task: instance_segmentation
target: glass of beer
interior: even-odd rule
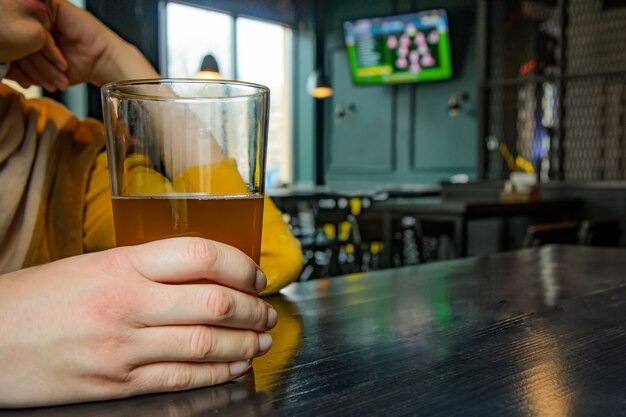
[[[269,101],[269,89],[264,86],[240,82],[176,79],[160,79],[109,83],[101,88],[117,246],[133,245],[160,239],[182,236],[197,236],[225,243],[238,248],[259,264],[260,255]]]

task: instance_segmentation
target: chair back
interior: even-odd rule
[[[615,247],[619,246],[622,234],[620,222],[617,220],[603,220],[599,221],[586,221],[582,222],[579,235],[579,243],[583,245],[594,246]]]
[[[524,243],[524,247],[534,247],[549,244],[569,244],[574,245],[579,243],[579,230],[580,224],[577,222],[561,222],[557,223],[532,225],[528,228]]]

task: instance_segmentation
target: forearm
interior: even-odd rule
[[[158,73],[136,47],[126,41],[88,11],[77,7],[65,0],[51,0],[55,23],[51,31],[57,46],[67,61],[68,66],[66,74],[71,85],[87,81],[97,86],[108,82],[132,79],[158,78]]]
[[[111,33],[112,38],[103,56],[94,69],[94,78],[92,81],[95,85],[100,86],[108,82],[125,80],[138,79],[158,78],[159,74],[141,52],[133,45],[125,41],[115,34]]]

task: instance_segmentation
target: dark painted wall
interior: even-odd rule
[[[474,0],[423,1],[325,0],[326,45],[325,66],[337,94],[325,102],[325,151],[328,184],[340,188],[369,188],[374,184],[411,183],[431,183],[449,179],[454,174],[465,174],[474,179],[476,171],[476,141],[477,121],[474,109],[477,89],[476,62],[476,5]],[[342,24],[345,20],[385,15],[439,7],[447,8],[449,16],[454,70],[454,79],[440,82],[391,86],[354,86],[351,80],[343,38]],[[470,98],[463,113],[452,119],[447,113],[447,103],[450,96],[463,91],[469,92]],[[348,111],[343,118],[336,115],[353,105],[355,111]]]

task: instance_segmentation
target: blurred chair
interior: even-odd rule
[[[582,222],[579,232],[579,243],[582,245],[594,246],[615,247],[619,246],[622,233],[620,223],[618,220],[611,220],[589,221],[587,220]]]
[[[360,258],[360,269],[364,271],[418,264],[424,262],[424,249],[423,244],[424,238],[420,224],[415,218],[408,216],[393,219],[391,226],[391,247],[385,246],[385,229],[384,218],[381,213],[371,213],[367,211],[357,218],[359,236]],[[385,265],[383,260],[385,254],[391,252],[391,265]]]
[[[301,280],[346,274],[359,271],[357,260],[359,256],[356,242],[359,235],[356,219],[352,213],[352,209],[347,198],[324,198],[314,202],[312,214],[315,225],[313,234],[300,238],[305,260],[305,265]]]
[[[367,271],[381,269],[382,265],[382,251],[386,249],[383,245],[385,240],[384,233],[384,220],[382,214],[365,212],[357,218],[359,235],[357,237],[357,243],[359,247],[360,260],[359,261],[361,271]]]
[[[427,262],[453,259],[458,257],[453,239],[454,231],[453,225],[449,222],[423,221],[420,224],[421,233],[423,234],[422,245],[422,261]]]
[[[585,220],[581,222],[566,222],[546,224],[541,224],[529,226],[525,239],[524,246],[529,247],[539,246],[547,244],[563,244],[595,246],[615,247],[619,246],[622,234],[619,220]]]
[[[562,222],[558,223],[544,224],[533,225],[529,226],[526,235],[524,242],[524,247],[534,247],[549,244],[569,244],[574,245],[579,243],[579,238],[578,236],[580,224],[577,222]]]

